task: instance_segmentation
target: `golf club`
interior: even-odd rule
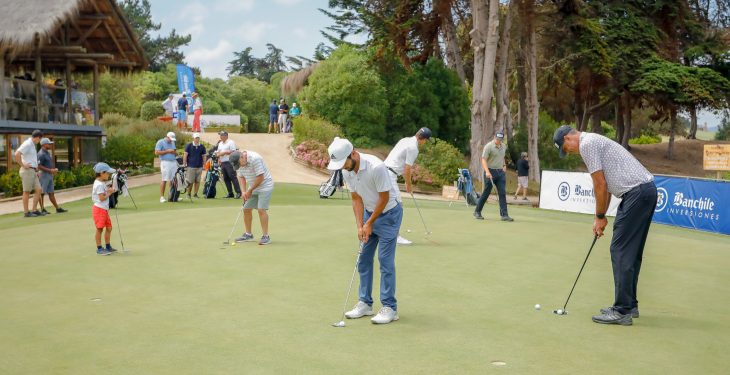
[[[566,308],[569,301],[579,278],[590,255],[593,248],[598,238],[596,234],[584,261],[582,265],[571,290],[562,309],[558,309],[553,311],[554,314],[561,315],[567,315],[567,311]]]
[[[114,208],[116,222],[119,235],[122,248],[122,252],[126,254],[129,251],[127,250],[126,250],[123,239],[121,228],[119,224],[118,213],[118,206]]]
[[[333,327],[346,327],[345,320],[345,316],[347,305],[351,291],[352,285],[353,285],[355,276],[361,255],[363,251],[364,242],[360,242],[359,250],[357,258],[348,289],[344,303],[341,321],[332,324]]]
[[[425,229],[425,233],[426,235],[430,235],[432,232],[428,230],[424,219],[421,212],[420,208],[417,203],[417,201],[414,196],[413,193],[410,193],[411,196],[418,211],[420,218]]]
[[[242,205],[240,210],[239,210],[238,214],[229,234],[227,241],[223,242],[223,245],[229,245],[234,246],[232,245],[236,242],[231,242],[232,235],[236,228],[238,221],[239,221],[244,209],[244,206]]]

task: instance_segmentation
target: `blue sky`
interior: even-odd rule
[[[174,28],[179,34],[192,34],[192,42],[182,49],[190,66],[200,67],[204,76],[226,78],[227,63],[233,59],[233,52],[252,47],[253,56],[263,57],[267,51],[266,44],[271,43],[283,50],[286,56],[300,55],[311,58],[317,44],[326,41],[319,31],[332,24],[328,17],[318,11],[318,8],[327,8],[327,0],[151,0],[153,20],[162,24],[161,33],[166,34]]]

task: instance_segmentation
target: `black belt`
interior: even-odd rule
[[[391,168],[386,166],[387,169],[391,172],[397,176],[399,176],[399,175],[396,171]]]

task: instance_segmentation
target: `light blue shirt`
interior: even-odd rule
[[[163,151],[173,149],[171,150],[176,150],[175,143],[171,141],[169,143],[163,138],[158,141],[154,149],[158,151]],[[170,153],[159,156],[161,161],[176,161],[176,154]]]

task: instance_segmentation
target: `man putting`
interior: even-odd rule
[[[245,192],[241,195],[243,200],[245,233],[240,237],[236,239],[236,242],[250,241],[254,238],[252,231],[252,209],[257,209],[262,229],[262,236],[258,245],[268,245],[271,241],[268,230],[269,219],[268,212],[270,200],[274,187],[274,183],[270,173],[264,162],[262,156],[255,152],[246,150],[234,151],[230,156],[230,161],[233,167],[237,172],[240,184]]]
[[[597,323],[610,324],[631,325],[639,315],[637,296],[637,286],[644,248],[657,201],[657,192],[653,175],[619,144],[601,135],[576,131],[569,126],[565,125],[558,128],[554,134],[554,144],[560,151],[561,159],[566,153],[580,154],[593,180],[596,208],[593,229],[594,236],[603,236],[607,222],[606,215],[609,205],[611,194],[621,198],[614,224],[614,230],[610,248],[615,287],[615,300],[612,306],[600,310],[600,315],[593,316],[592,320]]]
[[[402,201],[398,187],[397,180],[398,176],[403,176],[405,181],[407,193],[412,194],[413,192],[411,175],[413,166],[419,153],[419,147],[426,143],[432,136],[431,129],[424,127],[417,131],[415,135],[411,137],[402,138],[395,146],[389,154],[384,163],[389,171],[392,185],[395,187],[396,195],[396,199],[400,204]],[[407,245],[413,243],[398,234],[397,241],[398,244]]]
[[[378,258],[381,272],[380,299],[383,306],[375,317],[370,320],[376,324],[386,324],[399,319],[397,312],[395,260],[396,242],[402,219],[402,208],[396,199],[398,190],[392,185],[387,168],[383,162],[375,156],[357,152],[348,140],[336,137],[328,149],[330,160],[328,170],[343,170],[343,177],[351,192],[353,209],[358,229],[358,237],[362,245],[361,253],[357,267],[360,277],[359,300],[352,310],[345,314],[347,318],[352,319],[373,315],[372,298],[373,267],[376,248],[379,248]]]

